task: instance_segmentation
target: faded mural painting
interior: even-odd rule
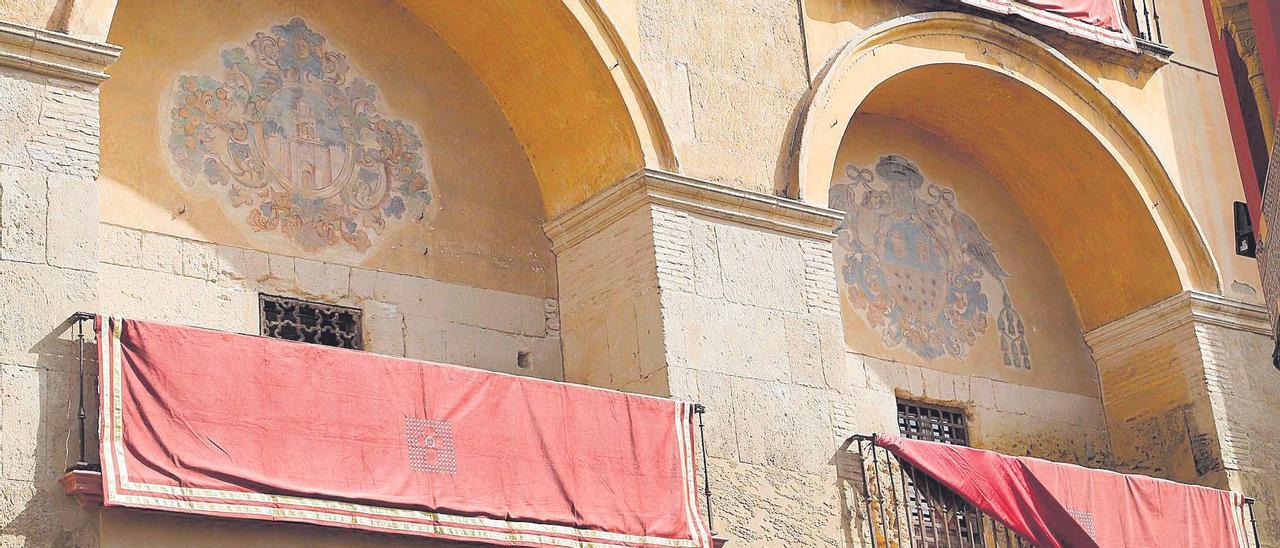
[[[178,79],[170,116],[169,149],[180,180],[189,185],[202,185],[218,194],[256,232],[278,231],[309,252],[338,245],[365,252],[392,222],[422,221],[433,200],[429,168],[423,154],[424,144],[414,124],[385,115],[378,109],[378,87],[353,73],[345,54],[329,46],[325,37],[309,28],[304,20],[296,17],[257,35],[245,47],[230,47],[220,52],[222,75],[182,74]]]
[[[989,331],[989,303],[982,284],[985,276],[995,280],[1001,288],[1000,311],[996,319],[1004,365],[1029,370],[1031,365],[1023,322],[1012,306],[1006,283],[1010,276],[1000,264],[989,240],[971,216],[960,209],[953,189],[926,182],[916,165],[899,155],[885,155],[870,169],[850,164],[845,168],[846,179],[832,182],[829,205],[847,213],[836,234],[848,302],[880,336],[889,349],[903,345],[924,360],[947,356],[963,360],[977,339]]]

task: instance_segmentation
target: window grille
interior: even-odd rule
[[[361,311],[357,309],[313,302],[273,295],[259,294],[261,335],[269,337],[350,349],[360,350],[363,346],[361,323]]]
[[[914,477],[905,481],[906,511],[913,545],[930,547],[937,546],[982,546],[980,530],[982,518],[974,508],[955,495],[935,486],[933,490],[924,485],[932,481],[918,483]],[[963,410],[932,405],[906,400],[897,400],[898,423],[900,434],[907,438],[965,446],[969,445],[967,421]]]
[[[963,410],[926,404],[905,400],[898,400],[897,405],[898,426],[901,435],[908,438],[920,440],[946,443],[956,445],[969,446],[968,430],[966,416]]]

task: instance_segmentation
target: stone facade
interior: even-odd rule
[[[560,287],[609,288],[596,294],[634,292],[621,320],[599,318],[618,307],[595,307],[591,298],[562,292],[566,326],[564,335],[566,350],[566,371],[605,374],[604,367],[591,367],[608,356],[612,377],[586,377],[582,381],[705,403],[708,451],[716,527],[725,537],[750,545],[858,546],[861,541],[860,476],[849,468],[848,436],[897,430],[895,397],[961,406],[971,413],[977,444],[1002,451],[1099,464],[1109,464],[1110,446],[1101,402],[1094,398],[884,360],[851,351],[844,342],[832,260],[832,229],[841,215],[836,212],[659,172],[649,172],[630,179],[547,225],[559,257]],[[627,268],[575,258],[602,247],[627,258]],[[586,325],[607,325],[602,332],[569,328],[581,317]],[[626,350],[617,356],[615,341],[627,341]]]
[[[417,276],[354,267],[169,236],[104,224],[100,229],[101,266],[99,276],[100,307],[103,313],[161,322],[253,334],[259,334],[258,294],[281,295],[361,309],[366,349],[381,354],[476,367],[561,381],[558,301],[448,283]],[[527,354],[527,367],[517,367],[517,355]]]
[[[660,0],[552,0],[513,9],[374,0],[331,6],[310,0],[229,3],[216,13],[133,0],[55,5],[83,27],[113,31],[92,41],[30,26],[42,17],[0,1],[0,529],[0,546],[279,546],[417,545],[403,538],[283,525],[82,508],[56,485],[76,456],[77,348],[69,315],[81,311],[258,334],[259,294],[288,296],[361,309],[367,351],[703,403],[713,529],[734,546],[867,546],[861,468],[850,435],[897,431],[897,400],[940,404],[964,411],[974,446],[1203,484],[1256,496],[1263,546],[1280,543],[1280,506],[1264,497],[1280,490],[1276,412],[1280,375],[1268,365],[1272,332],[1259,305],[1255,265],[1231,254],[1226,213],[1236,195],[1218,94],[1195,19],[1200,0],[1167,0],[1175,64],[1148,52],[1089,53],[1100,46],[1024,23],[1014,28],[973,13],[926,13],[912,3],[767,0],[733,4]],[[377,238],[366,254],[312,252],[269,231],[229,225],[216,180],[199,194],[166,162],[172,131],[205,123],[173,101],[179,73],[216,74],[223,53],[296,16],[377,85],[378,112],[394,113],[424,135],[422,174],[432,176],[431,207]],[[1000,259],[981,282],[990,314],[962,325],[977,334],[971,351],[913,354],[891,345],[848,303],[847,250],[835,244],[845,213],[828,207],[846,169],[897,156],[914,158],[935,185],[911,189],[911,215],[931,215],[924,202],[951,192],[966,214],[914,225],[951,231],[949,270]],[[999,296],[1013,299],[1031,345],[1029,366],[1001,366]],[[131,45],[100,88],[120,49],[98,42],[113,36]],[[284,197],[254,196],[254,211]]]
[[[1117,469],[1262,496],[1279,488],[1273,468],[1264,456],[1274,445],[1275,438],[1267,416],[1275,409],[1267,395],[1274,387],[1267,380],[1267,345],[1271,332],[1265,308],[1229,301],[1210,295],[1186,292],[1087,334],[1098,361],[1104,400]],[[1263,504],[1256,510],[1264,531],[1278,526],[1276,511]]]

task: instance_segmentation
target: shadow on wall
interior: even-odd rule
[[[78,348],[74,339],[75,327],[69,319],[51,330],[28,351],[38,355],[35,366],[0,365],[0,398],[4,412],[0,429],[3,459],[0,465],[0,544],[29,547],[85,547],[97,545],[97,510],[83,510],[74,498],[63,493],[59,480],[66,467],[78,459],[77,396]],[[86,326],[85,362],[86,456],[89,461],[97,461],[97,380],[96,345],[92,344],[91,328]]]
[[[844,546],[861,546],[867,540],[862,533],[868,529],[867,517],[858,511],[864,498],[863,487],[865,465],[863,456],[854,447],[854,440],[850,437],[836,451],[829,463],[834,466],[840,516],[840,531]]]

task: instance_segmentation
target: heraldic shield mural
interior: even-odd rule
[[[1000,311],[996,319],[1005,366],[1030,370],[1030,360],[1023,324],[1012,305],[1005,282],[1011,275],[1000,266],[990,242],[972,217],[959,208],[954,190],[926,182],[916,165],[899,155],[882,156],[872,170],[852,165],[845,167],[847,179],[832,182],[830,205],[847,213],[837,232],[837,245],[843,254],[842,277],[847,286],[847,300],[881,336],[883,343],[891,349],[902,345],[925,360],[946,356],[964,359],[977,339],[989,331],[989,302],[981,284],[988,275],[1001,287]]]
[[[382,114],[377,105],[378,87],[353,73],[345,55],[329,46],[325,37],[311,30],[303,19],[297,18],[257,34],[246,46],[223,49],[220,58],[223,71],[220,77],[205,75],[180,75],[170,115],[169,150],[185,184],[203,184],[223,197],[255,232],[277,231],[310,252],[340,245],[363,253],[393,222],[422,219],[433,198],[418,131],[412,124]]]

